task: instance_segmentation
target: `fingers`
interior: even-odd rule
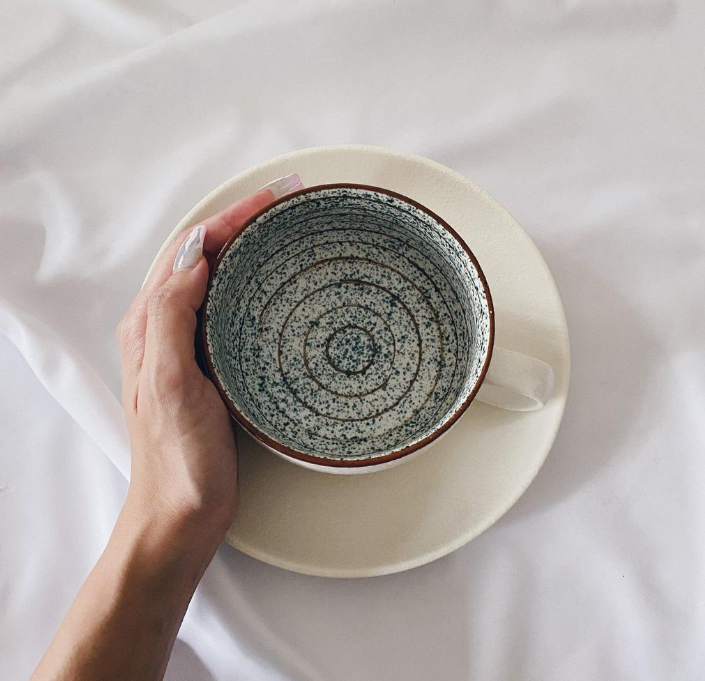
[[[185,229],[168,246],[155,265],[153,270],[140,292],[119,324],[117,333],[121,356],[123,380],[123,404],[133,404],[139,372],[144,358],[149,300],[171,277],[175,261],[180,248],[193,232]],[[244,224],[251,215],[265,207],[275,199],[275,192],[264,189],[253,195],[234,203],[223,211],[205,221],[204,251],[209,255],[214,257],[233,232]]]
[[[204,227],[200,225],[186,233],[182,239],[177,252],[172,261],[173,275],[160,287],[147,293],[143,291],[133,303],[118,328],[118,336],[123,372],[122,399],[124,407],[135,408],[138,382],[145,355],[146,347],[148,308],[154,306],[159,309],[158,301],[166,295],[169,281],[174,279],[177,283],[185,279],[176,275],[190,271],[200,264],[200,269],[204,271],[207,282],[207,265],[202,257]],[[195,304],[198,308],[205,294],[205,285],[197,278],[190,288],[195,288],[196,295],[200,295],[200,300]],[[200,287],[204,290],[199,293]]]
[[[256,193],[235,202],[220,212],[202,222],[205,227],[205,238],[203,251],[208,260],[214,258],[233,233],[242,227],[248,219],[278,198],[302,188],[303,184],[298,174],[292,173],[276,180],[266,185]],[[165,282],[171,274],[175,256],[180,246],[187,237],[186,232],[178,236],[168,247],[157,262],[142,290],[148,296]]]
[[[206,238],[204,246],[204,253],[208,259],[214,258],[233,234],[244,225],[247,220],[270,204],[274,200],[303,188],[303,184],[300,177],[297,173],[292,173],[275,180],[265,186],[256,193],[240,201],[235,203],[211,218],[205,221],[206,228]]]
[[[174,393],[182,389],[192,377],[200,373],[195,360],[195,347],[194,343],[197,320],[196,314],[204,299],[208,278],[208,265],[202,256],[193,267],[175,273],[149,297],[144,353],[141,375],[147,374],[151,383],[167,393]]]
[[[204,254],[209,258],[214,258],[233,234],[244,225],[249,218],[273,202],[275,196],[268,190],[262,190],[233,204],[224,210],[205,221],[206,233],[204,244]]]
[[[214,258],[232,234],[238,229],[253,215],[274,201],[274,196],[272,192],[265,189],[232,204],[222,211],[200,223],[205,229],[204,254],[209,258]],[[176,255],[183,242],[188,238],[189,230],[183,230],[169,245],[155,265],[141,292],[148,297],[170,277]]]
[[[178,235],[168,247],[142,289],[133,302],[118,326],[117,335],[121,355],[122,373],[122,386],[123,404],[132,404],[136,388],[137,379],[144,355],[145,339],[149,298],[154,292],[171,274],[176,255],[182,245],[190,236],[190,232],[186,229],[183,234]]]
[[[122,372],[122,402],[125,407],[134,407],[134,400],[136,393],[136,385],[144,354],[145,334],[144,326],[141,322],[141,317],[135,308],[138,301],[134,301],[130,308],[118,325],[116,333],[120,352]],[[146,320],[146,313],[144,319]]]
[[[185,229],[175,237],[155,264],[149,276],[145,282],[139,294],[147,298],[171,276],[176,256],[181,246],[189,236],[192,230]]]
[[[160,359],[163,354],[158,352],[158,340],[164,334],[175,333],[172,340],[161,339],[173,345],[173,350],[181,349],[179,358],[193,362],[193,346],[195,326],[195,313],[204,298],[208,274],[207,261],[213,260],[233,233],[242,227],[248,219],[278,198],[303,187],[298,174],[290,174],[267,185],[254,194],[234,203],[219,213],[201,223],[204,229],[202,251],[204,255],[193,269],[182,273],[173,274],[174,265],[182,246],[189,238],[193,238],[193,230],[186,230],[172,241],[156,263],[151,274],[118,327],[118,335],[123,373],[123,404],[134,406],[141,367],[147,360],[148,346],[152,337],[150,360]],[[157,316],[150,333],[148,319],[153,314]],[[184,334],[190,332],[190,340],[186,340]],[[163,312],[167,307],[171,312]]]

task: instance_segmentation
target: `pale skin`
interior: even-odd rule
[[[122,402],[130,435],[132,470],[127,498],[105,550],[78,594],[55,637],[32,677],[32,681],[124,681],[155,681],[163,677],[176,635],[195,589],[236,514],[238,503],[236,444],[229,415],[213,384],[202,374],[194,358],[195,315],[205,296],[210,263],[231,234],[252,215],[273,201],[274,195],[265,189],[237,203],[206,221],[203,254],[192,268],[172,274],[175,256],[186,234],[172,242],[118,327],[123,377]]]

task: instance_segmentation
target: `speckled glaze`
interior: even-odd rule
[[[251,219],[224,247],[212,274],[203,314],[203,347],[207,369],[236,419],[253,435],[277,452],[300,461],[331,467],[373,466],[411,454],[443,433],[469,405],[488,367],[493,341],[493,310],[486,282],[474,256],[453,230],[438,217],[411,200],[383,189],[352,185],[322,185],[287,196]]]

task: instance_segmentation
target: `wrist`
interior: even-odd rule
[[[119,517],[111,539],[140,554],[141,558],[156,569],[161,565],[179,564],[186,568],[204,570],[210,562],[222,538],[223,532],[214,527],[206,528],[189,513],[179,510],[164,507],[137,494],[131,488]]]

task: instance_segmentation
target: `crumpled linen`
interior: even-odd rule
[[[564,423],[547,463],[519,503],[485,534],[446,558],[404,574],[361,580],[330,580],[287,573],[222,546],[189,609],[166,676],[171,680],[419,680],[701,679],[705,665],[705,426],[705,169],[704,8],[697,0],[596,0],[479,3],[364,1],[243,2],[170,0],[157,3],[8,0],[0,10],[0,649],[3,680],[26,679],[48,644],[71,600],[106,542],[126,489],[130,453],[119,404],[119,366],[113,331],[160,245],[178,220],[210,189],[251,164],[297,148],[336,143],[378,144],[426,155],[460,171],[497,196],[524,225],[544,254],[562,291],[571,334],[573,381]]]

